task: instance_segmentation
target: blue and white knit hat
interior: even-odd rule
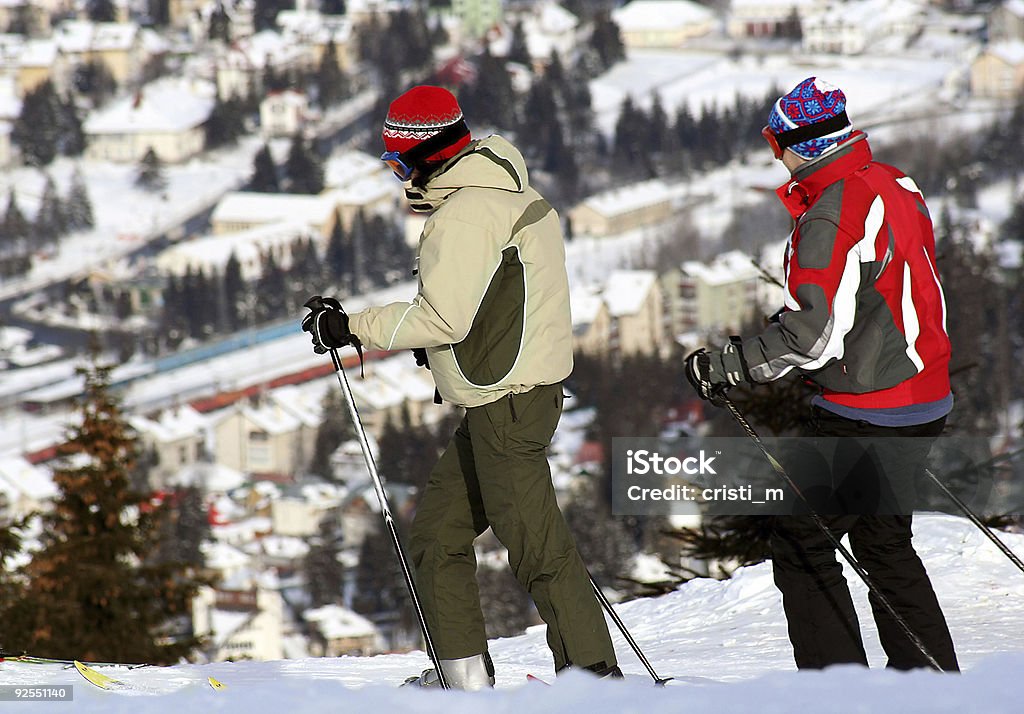
[[[787,146],[804,159],[814,158],[829,150],[851,134],[854,129],[846,116],[846,97],[841,89],[817,77],[809,77],[801,82],[791,91],[777,100],[770,113],[768,123],[772,132],[778,135],[798,128],[827,121],[836,128],[824,134]]]

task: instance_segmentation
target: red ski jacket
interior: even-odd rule
[[[744,354],[752,380],[766,383],[796,369],[823,388],[824,400],[855,409],[891,409],[943,400],[951,394],[948,370],[950,345],[946,329],[946,306],[936,266],[933,227],[922,195],[914,181],[893,167],[874,161],[865,134],[856,131],[833,155],[797,169],[792,180],[777,190],[778,195],[797,222],[785,254],[785,312],[763,334],[743,342]]]

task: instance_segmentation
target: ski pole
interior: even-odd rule
[[[348,380],[336,348],[329,348],[330,356],[350,414],[369,474],[372,480],[383,518],[402,571],[423,634],[426,650],[437,672],[438,681],[444,690],[450,687],[436,652],[410,566],[402,548],[396,526],[380,476],[379,476]],[[324,306],[321,296],[315,296],[305,303],[305,307],[313,310]]]
[[[659,676],[619,616],[614,610],[612,605],[595,581],[592,575],[588,574],[593,589],[600,603],[614,622],[635,653],[654,680],[657,686],[664,686],[672,677],[663,678]]]
[[[769,462],[772,468],[807,507],[812,520],[834,547],[858,574],[869,590],[927,661],[931,667],[940,672],[944,671],[937,661],[928,650],[924,643],[875,584],[861,564],[833,533],[780,463],[770,453],[754,429],[727,396],[721,395],[721,399],[734,418],[759,448]]]
[[[954,502],[971,522],[975,525],[1015,564],[1017,568],[1024,572],[1024,562],[984,524],[976,514],[970,509],[968,505],[952,492],[936,475],[926,468],[924,472],[939,488],[942,492]]]

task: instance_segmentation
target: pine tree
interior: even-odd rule
[[[241,271],[241,265],[237,258],[236,254],[232,252],[226,264],[222,284],[227,325],[227,329],[232,332],[239,330],[244,326],[246,319],[244,302],[246,294],[246,284]]]
[[[82,122],[76,105],[73,96],[69,95],[62,101],[58,99],[58,108],[57,115],[59,138],[57,145],[61,155],[68,156],[79,156],[84,153],[87,141]]]
[[[117,83],[106,64],[100,60],[92,60],[77,67],[74,71],[72,81],[75,91],[87,98],[93,107],[101,107],[116,92]]]
[[[507,56],[507,60],[511,62],[519,63],[532,70],[532,58],[530,54],[524,29],[521,21],[514,23],[511,29],[512,33],[510,41],[510,45]]]
[[[17,196],[13,185],[9,191],[7,205],[2,223],[0,227],[0,245],[7,246],[23,243],[30,237],[31,226],[21,211],[17,201]]]
[[[347,97],[349,92],[347,84],[347,79],[339,67],[336,42],[332,41],[328,42],[315,75],[315,81],[318,92],[318,101],[321,107],[327,108],[338,104]]]
[[[590,45],[596,52],[603,70],[607,70],[618,62],[625,59],[625,49],[618,26],[611,18],[607,11],[601,11],[595,16],[593,31],[590,40]]]
[[[89,20],[99,23],[108,23],[116,21],[116,9],[113,0],[87,0],[86,5],[86,13]]]
[[[63,204],[60,198],[55,184],[51,176],[47,175],[39,208],[32,229],[35,244],[39,246],[56,245],[68,229],[68,221]]]
[[[20,148],[23,160],[27,165],[40,167],[49,165],[57,155],[60,136],[60,103],[51,81],[47,80],[25,95],[20,113],[12,128],[11,140]]]
[[[87,188],[80,167],[76,166],[72,175],[70,188],[65,204],[68,228],[75,231],[92,228],[95,224],[92,205],[89,197]]]
[[[340,602],[344,580],[344,569],[338,558],[342,537],[335,520],[326,516],[320,522],[317,535],[311,541],[309,551],[303,561],[303,567],[307,588],[313,608]]]
[[[264,145],[257,153],[254,158],[252,175],[249,182],[249,190],[256,192],[269,193],[280,193],[280,186],[277,173],[277,167],[274,161],[268,145]]]
[[[110,390],[110,365],[101,365],[94,351],[91,364],[78,370],[85,383],[77,423],[68,429],[67,440],[58,450],[62,461],[53,474],[59,492],[50,511],[43,518],[41,546],[21,572],[26,587],[17,600],[0,603],[5,648],[43,656],[92,660],[170,664],[193,651],[196,641],[181,634],[175,619],[186,617],[197,582],[186,569],[152,563],[157,544],[152,526],[157,511],[149,508],[147,496],[130,491],[129,478],[137,452],[137,437],[133,434]]]
[[[208,25],[207,34],[207,38],[212,41],[218,40],[226,44],[231,43],[231,20],[222,4],[218,3],[215,9],[211,12]]]
[[[293,138],[284,168],[286,189],[289,193],[310,194],[319,194],[324,188],[324,176],[322,164],[310,145],[300,134],[296,134]]]
[[[339,446],[344,442],[355,438],[355,430],[347,411],[341,395],[336,389],[330,389],[325,393],[322,410],[322,419],[315,438],[313,455],[309,468],[311,472],[328,479],[333,479],[333,470],[330,463],[330,457]]]
[[[166,179],[163,174],[163,163],[152,148],[149,148],[141,160],[136,177],[136,185],[145,190],[153,192],[162,190],[166,185]]]

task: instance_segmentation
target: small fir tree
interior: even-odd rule
[[[163,173],[163,163],[153,149],[149,148],[141,160],[136,177],[136,185],[148,191],[155,192],[162,190],[166,185],[166,179]]]
[[[268,145],[264,144],[254,157],[252,174],[249,184],[250,191],[265,193],[280,193],[280,185],[277,173],[277,167],[274,161]]]
[[[41,546],[21,572],[25,585],[18,599],[0,604],[6,648],[48,657],[159,664],[169,664],[190,653],[197,643],[190,637],[181,635],[170,623],[187,615],[189,603],[199,584],[185,569],[151,562],[158,545],[154,525],[159,509],[151,506],[146,495],[131,491],[129,481],[137,451],[137,440],[110,391],[110,365],[101,365],[94,349],[91,363],[77,372],[85,380],[78,422],[69,428],[66,442],[59,449],[60,461],[53,478],[59,492],[50,511],[42,517],[44,525]]]

